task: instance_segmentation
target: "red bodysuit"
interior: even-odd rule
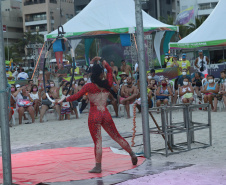
[[[76,100],[83,96],[86,92],[87,93],[90,101],[90,109],[88,121],[88,124],[91,135],[95,145],[95,153],[96,163],[101,163],[102,155],[102,147],[101,126],[102,126],[105,130],[112,138],[114,140],[125,150],[129,153],[133,152],[132,151],[127,141],[119,134],[117,130],[110,114],[107,108],[106,107],[107,103],[107,99],[109,95],[109,91],[105,89],[101,90],[96,84],[92,83],[88,83],[77,93],[67,98],[66,100],[71,102]],[[107,75],[107,79],[110,87],[111,87],[113,83],[112,68],[106,62],[105,67],[108,70]]]

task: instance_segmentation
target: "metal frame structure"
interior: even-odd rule
[[[150,133],[159,134],[161,134],[165,139],[165,148],[154,150],[152,150],[153,153],[157,153],[164,154],[167,156],[178,153],[183,152],[189,151],[193,149],[201,148],[205,148],[211,146],[212,144],[212,137],[211,114],[211,108],[209,104],[192,105],[190,104],[181,104],[176,106],[168,107],[159,107],[160,110],[161,108],[161,116],[162,126],[160,126],[161,131],[158,127],[150,128]],[[206,123],[194,122],[192,119],[192,110],[199,108],[208,108],[208,122]],[[209,143],[204,143],[197,141],[195,141],[195,132],[199,130],[203,130],[204,129],[209,129]],[[173,123],[172,116],[173,112],[176,111],[183,109],[183,122],[181,122]],[[186,141],[181,143],[176,141],[174,137],[175,134],[180,134],[184,132]],[[199,146],[195,146],[195,144],[199,144]],[[154,111],[153,110],[153,109],[149,111],[150,112]],[[171,153],[168,151],[171,150]]]

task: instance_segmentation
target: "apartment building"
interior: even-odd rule
[[[142,9],[148,13],[148,14],[157,19],[161,17],[163,17],[167,19],[167,17],[171,15],[176,17],[180,10],[178,9],[180,8],[179,4],[179,0],[142,0]],[[75,0],[74,3],[75,10],[75,14],[77,14],[90,2],[92,1],[90,0]]]
[[[2,22],[4,29],[3,35],[4,39],[4,45],[7,46],[13,45],[17,40],[23,36],[23,29],[22,10],[22,5],[21,1],[15,0],[1,0],[1,8],[2,18]]]
[[[73,18],[74,14],[74,0],[23,0],[22,8],[23,10],[23,26],[24,32],[30,31],[31,32],[39,32],[39,34],[43,34],[44,35],[58,28],[58,26],[62,25],[72,18]]]
[[[182,11],[192,6],[194,7],[195,11],[195,15],[196,17],[200,17],[205,16],[203,17],[208,17],[216,6],[219,1],[220,0],[188,0],[190,1],[186,0],[180,0],[180,7],[181,11]]]

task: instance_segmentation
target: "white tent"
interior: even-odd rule
[[[206,20],[201,26],[186,37],[181,40],[177,43],[170,43],[170,49],[183,49],[202,48],[209,47],[226,46],[226,10],[225,12],[226,4],[226,0],[220,0],[216,7],[215,8]]]
[[[65,37],[70,38],[87,36],[91,36],[112,34],[135,33],[136,24],[135,15],[135,5],[134,0],[92,0],[81,12],[69,21],[63,25],[65,33],[66,31]],[[143,11],[143,19],[144,31],[147,32],[155,30],[158,31],[178,31],[178,27],[165,24],[155,19]],[[57,34],[57,30],[56,30],[47,35],[47,39],[51,39],[56,38]]]

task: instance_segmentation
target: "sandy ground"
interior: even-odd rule
[[[212,146],[204,149],[197,149],[177,154],[171,155],[168,157],[158,154],[154,154],[151,156],[151,160],[194,164],[194,166],[178,170],[169,171],[159,174],[149,176],[121,183],[121,185],[138,184],[142,185],[151,184],[204,184],[226,184],[226,113],[224,109],[223,112],[212,113],[212,126],[213,144]],[[87,121],[88,117],[88,113],[83,113],[81,118],[64,121],[58,121],[49,118],[54,118],[54,114],[48,114],[49,121],[45,123],[39,123],[37,118],[36,123],[19,125],[10,128],[11,146],[13,149],[55,141],[61,141],[71,139],[90,137]],[[121,133],[130,132],[132,131],[133,123],[132,119],[118,118],[114,118],[116,126]],[[164,142],[161,136],[151,134],[151,149],[163,148]],[[193,117],[195,121],[207,122],[207,112],[201,111],[193,111]],[[195,135],[196,140],[208,143],[208,130],[200,130]],[[142,132],[142,126],[141,115],[137,114],[136,123],[137,121],[137,132]],[[182,121],[182,112],[175,112],[173,115],[173,121]],[[175,141],[185,141],[185,135],[181,134],[175,137]],[[142,143],[142,137],[136,137],[135,140],[136,144]],[[154,116],[160,125],[160,115],[155,113]],[[138,147],[133,150],[137,152],[142,151],[142,147]],[[154,126],[153,121],[149,117],[150,127]],[[107,135],[106,131],[102,131],[103,136]],[[127,140],[131,143],[131,139]]]

